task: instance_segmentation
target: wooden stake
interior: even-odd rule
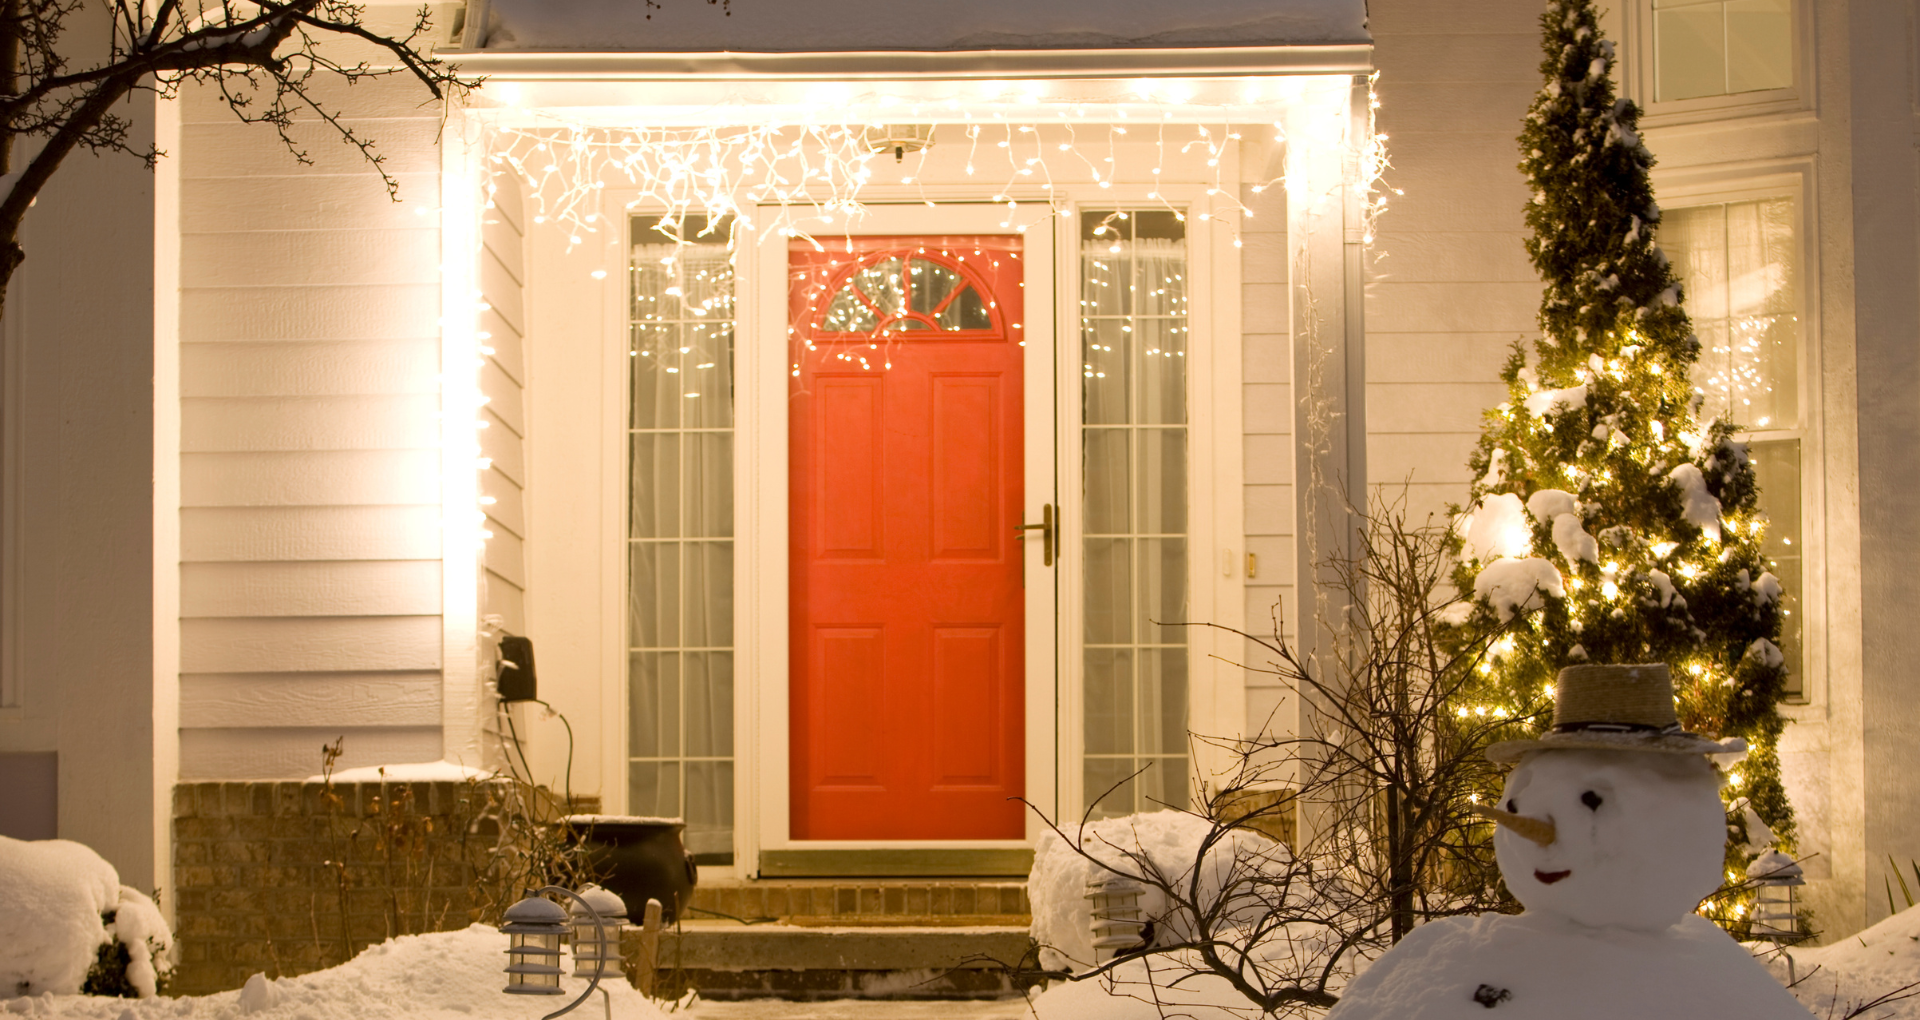
[[[658,946],[662,923],[662,905],[659,900],[650,898],[645,907],[640,935],[640,948],[635,964],[635,985],[642,994],[651,997],[655,992],[658,957]]]

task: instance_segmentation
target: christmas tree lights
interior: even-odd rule
[[[1742,422],[1700,417],[1704,400],[1693,379],[1700,348],[1685,310],[1683,289],[1655,240],[1661,217],[1648,175],[1654,160],[1639,135],[1637,106],[1613,93],[1614,45],[1600,36],[1591,0],[1552,0],[1542,18],[1545,83],[1528,112],[1519,141],[1530,185],[1528,254],[1545,285],[1537,341],[1516,345],[1502,372],[1510,398],[1486,414],[1483,434],[1470,463],[1476,480],[1455,521],[1456,586],[1474,598],[1451,607],[1450,619],[1461,636],[1503,632],[1455,712],[1513,720],[1511,738],[1534,733],[1551,714],[1553,676],[1565,665],[1666,661],[1673,669],[1681,724],[1689,731],[1748,740],[1749,756],[1726,769],[1731,883],[1742,883],[1746,862],[1774,838],[1791,848],[1794,818],[1781,784],[1777,749],[1787,668],[1779,647],[1782,589],[1761,552],[1766,522],[1745,444],[1737,438]],[[1707,912],[1738,930],[1746,913],[1745,894],[1736,890],[1710,901]]]

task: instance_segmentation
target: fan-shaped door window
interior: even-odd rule
[[[994,329],[993,302],[982,297],[982,291],[959,264],[965,256],[921,250],[879,253],[858,262],[841,282],[817,323],[821,332],[868,335],[890,335],[921,331],[962,332]]]

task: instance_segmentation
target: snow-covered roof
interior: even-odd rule
[[[656,10],[643,0],[490,0],[481,38],[467,37],[488,50],[685,53],[700,52],[835,52],[1217,48],[1368,44],[1365,0],[879,0],[731,0],[728,9],[706,0],[660,0]]]

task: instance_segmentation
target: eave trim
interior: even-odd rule
[[[1371,70],[1371,43],[1290,46],[1118,49],[815,52],[793,53],[735,52],[615,52],[440,50],[436,55],[458,66],[461,72],[505,80],[592,81],[770,81],[1075,79],[1104,78],[1219,77],[1364,73]]]

